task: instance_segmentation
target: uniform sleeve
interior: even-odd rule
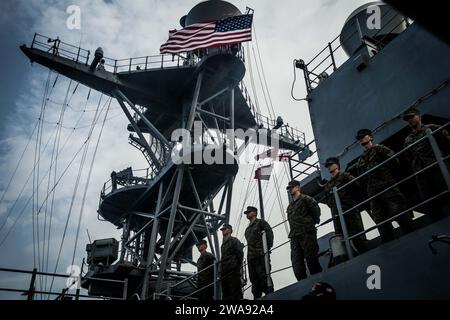
[[[267,238],[267,242],[269,249],[272,248],[273,244],[274,237],[272,229],[269,224],[265,221],[263,221],[262,228],[265,232]]]
[[[320,208],[317,202],[312,198],[308,198],[308,203],[309,209],[310,209],[313,216],[313,217],[317,217],[320,216],[321,212]]]
[[[235,250],[237,258],[239,264],[242,265],[244,254],[243,249],[244,245],[237,239],[235,241]]]
[[[391,157],[395,154],[393,150],[385,146],[380,145],[378,149],[379,152],[387,159]]]

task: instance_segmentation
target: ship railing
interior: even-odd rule
[[[205,289],[209,288],[209,287],[218,285],[218,283],[222,282],[226,279],[231,276],[231,273],[227,274],[219,274],[220,266],[223,262],[223,260],[217,261],[210,265],[190,276],[174,284],[169,286],[159,294],[162,296],[170,296],[170,292],[175,288],[180,285],[187,282],[194,282],[198,275],[211,269],[214,268],[214,280],[202,287],[196,288],[196,290],[182,297],[176,297],[182,300],[191,299],[195,299],[196,295]],[[277,250],[289,244],[291,239],[286,240],[276,245],[271,248],[267,248],[261,255],[262,256],[272,253]],[[270,275],[292,268],[292,265],[282,268],[270,271],[269,275]],[[324,226],[332,222],[333,222],[333,218],[331,218],[316,226],[316,229],[322,228]],[[285,225],[288,223],[287,219],[271,227],[272,230]],[[241,274],[245,274],[245,269],[249,263],[244,259],[243,263],[241,268],[244,270]],[[251,288],[252,285],[250,285],[242,290],[244,292]],[[243,250],[248,246],[244,245]],[[219,300],[217,296],[215,300]]]
[[[439,145],[435,136],[439,134],[443,135],[443,131],[450,128],[450,122],[435,130],[427,129],[425,136],[404,148],[376,166],[365,172],[341,187],[332,189],[332,195],[335,200],[337,210],[339,214],[339,220],[342,226],[343,240],[346,247],[348,258],[353,258],[353,252],[351,248],[350,241],[384,225],[392,222],[403,216],[411,214],[414,210],[422,208],[426,205],[450,192],[450,176],[449,172],[450,162],[450,155],[445,154],[441,149],[443,144]],[[362,210],[361,207],[370,203],[371,201],[409,181],[412,179],[424,174],[430,173],[431,169],[435,168],[438,167],[445,188],[438,193],[425,199],[421,199],[421,201],[387,219],[377,223],[373,226],[353,235],[349,235],[347,225],[344,216],[357,213]],[[403,155],[414,147],[423,143],[428,143],[432,150],[435,161],[423,168],[394,183],[388,187],[356,204],[355,206],[346,210],[343,210],[339,196],[339,192],[362,181],[362,179],[366,178],[375,171],[390,165],[392,166],[392,161],[398,161],[399,156]],[[449,141],[446,141],[448,148]]]
[[[0,272],[5,272],[31,275],[31,277],[28,289],[23,289],[0,287],[0,291],[19,293],[27,297],[27,300],[34,300],[37,295],[41,295],[41,299],[46,296],[49,300],[51,296],[56,296],[55,300],[62,300],[67,297],[71,299],[79,300],[80,298],[84,298],[106,300],[127,300],[128,284],[128,279],[121,280],[102,278],[94,278],[90,277],[76,276],[73,274],[64,274],[41,272],[35,268],[31,271],[29,270],[6,268],[0,268]],[[123,294],[122,298],[114,297],[89,295],[81,294],[80,291],[79,284],[84,280],[88,280],[92,281],[116,283],[123,286]],[[44,277],[60,278],[73,279],[72,282],[67,281],[68,286],[61,290],[61,292],[47,291],[44,286],[44,290],[38,290],[36,289],[42,281]],[[75,293],[69,293],[73,286],[75,290]]]
[[[163,54],[159,55],[154,55],[135,57],[120,59],[115,59],[107,57],[104,57],[105,61],[105,70],[110,71],[115,74],[123,72],[127,73],[133,71],[162,69],[172,67],[180,67],[194,65],[199,61],[197,57],[193,56],[192,57],[188,56],[167,54]]]
[[[343,63],[347,61],[348,57],[342,48],[342,44],[347,42],[356,38],[360,41],[361,46],[365,46],[371,51],[378,52],[383,48],[387,36],[402,25],[410,26],[410,22],[408,18],[400,14],[392,8],[389,8],[381,17],[382,20],[384,18],[389,19],[384,26],[379,29],[373,37],[362,36],[357,25],[354,31],[341,42],[340,41],[340,35],[337,36],[332,40],[308,62],[306,63],[302,60],[294,60],[294,66],[303,70],[306,87],[308,93],[318,86],[321,82],[327,78],[340,67]],[[399,16],[404,18],[392,28],[392,21]],[[385,36],[374,39],[379,34],[385,34]],[[356,19],[353,23],[354,24],[358,23]],[[389,13],[392,17],[389,18]]]
[[[261,114],[258,109],[253,102],[249,93],[243,81],[241,81],[238,86],[242,93],[256,121],[258,127],[262,127],[270,130],[278,125],[275,119],[271,119],[268,117]],[[285,137],[302,146],[306,146],[306,140],[305,133],[287,124],[283,125],[277,129],[281,137]]]
[[[162,69],[172,67],[181,67],[194,65],[200,61],[197,55],[191,54],[159,54],[157,55],[150,55],[119,59],[116,59],[108,57],[102,57],[105,61],[105,70],[116,74],[122,72],[127,72],[154,69]],[[90,51],[79,46],[74,45],[61,41],[58,37],[54,39],[37,33],[35,33],[32,41],[31,48],[39,49],[60,57],[66,58],[75,62],[89,65]]]
[[[331,194],[324,195],[318,202],[323,202],[328,196],[335,196],[340,221],[342,226],[343,239],[347,253],[348,260],[353,258],[353,250],[350,241],[367,233],[385,224],[390,223],[395,220],[404,215],[409,214],[413,211],[446,194],[450,193],[450,176],[448,166],[450,167],[450,155],[443,155],[441,150],[434,136],[447,128],[450,128],[450,122],[433,131],[428,131],[426,136],[398,152],[391,157],[370,170],[359,176],[340,188],[335,188]],[[421,174],[438,165],[446,185],[446,189],[427,199],[423,199],[418,203],[399,213],[379,223],[356,234],[350,236],[348,233],[344,215],[358,212],[363,210],[355,210],[382,194]],[[359,181],[374,171],[388,164],[393,161],[416,145],[428,141],[431,145],[436,161],[421,170],[414,173],[390,186],[372,197],[365,199],[354,207],[344,211],[340,205],[339,196],[340,191]],[[222,280],[229,275],[218,275],[218,271],[221,261],[216,261],[215,263],[199,271],[195,274],[172,285],[161,293],[170,295],[170,291],[177,286],[188,281],[192,281],[199,274],[208,270],[214,267],[214,280],[210,283],[186,295],[182,299],[191,298],[196,294]],[[264,252],[263,255],[273,252],[289,244],[291,239],[288,239]],[[337,217],[332,217],[316,226],[317,230],[333,222]],[[290,269],[292,265],[273,270],[269,273],[270,275]],[[288,223],[288,218],[270,228],[273,230]],[[251,287],[251,285],[243,290],[244,292]],[[244,261],[243,268],[248,264]],[[324,254],[326,252],[320,252],[319,256]]]
[[[82,63],[88,66],[90,55],[90,51],[74,45],[61,41],[58,37],[54,39],[40,34],[35,32],[31,46],[31,47],[45,51],[54,55],[66,58],[78,63]]]
[[[320,168],[320,164],[317,155],[317,147],[314,140],[312,140],[302,148],[289,156],[289,167],[291,175],[291,180],[302,180],[311,174],[318,171]]]
[[[110,193],[118,189],[120,189],[119,186],[123,187],[127,187],[139,185],[148,185],[154,177],[154,171],[150,168],[136,169],[132,170],[133,174],[127,178],[122,178],[110,179],[106,181],[103,185],[100,195],[100,202]],[[134,173],[137,172],[142,172],[145,173],[138,176],[137,177]]]

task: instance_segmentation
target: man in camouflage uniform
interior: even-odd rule
[[[205,288],[198,293],[198,300],[213,300],[214,294],[214,267],[215,259],[214,255],[206,251],[207,247],[207,243],[206,240],[200,240],[197,244],[198,251],[200,252],[200,256],[197,261],[197,268],[198,278],[197,285],[198,289]]]
[[[340,172],[340,164],[338,158],[334,157],[330,157],[326,161],[325,165],[332,177],[326,184],[324,187],[324,191],[328,196],[326,201],[331,210],[336,235],[337,234],[343,234],[338,211],[336,205],[335,198],[333,192],[334,187],[339,188],[345,185],[354,179],[352,175],[346,172]],[[343,213],[354,207],[362,201],[363,190],[358,181],[355,181],[338,192]],[[347,213],[344,216],[349,236],[351,236],[363,231],[364,229],[360,213],[360,209],[359,207]],[[367,250],[367,240],[365,234],[352,240],[354,246],[359,253],[361,253]]]
[[[427,200],[446,190],[447,188],[440,169],[437,164],[416,176],[416,181],[421,199],[423,201]],[[407,158],[409,161],[413,172],[417,172],[436,162],[435,156],[428,139],[427,138],[417,143],[407,150]],[[433,124],[423,124],[421,118],[420,111],[413,107],[403,113],[403,119],[407,121],[412,130],[405,140],[405,147],[406,147],[425,137],[427,128],[433,131],[437,130],[440,126]],[[444,214],[443,209],[444,205],[448,202],[448,197],[444,196],[429,202],[424,209],[427,214],[431,214],[430,216],[433,220],[437,220]],[[432,135],[436,140],[441,151],[444,157],[449,154],[450,144],[450,138],[448,130],[444,129]],[[447,160],[446,164],[447,170],[450,170],[450,162]]]
[[[394,155],[394,151],[383,145],[373,144],[373,136],[371,130],[367,129],[362,129],[358,131],[356,138],[365,149],[364,153],[359,158],[356,165],[358,175],[361,175],[367,171],[375,167]],[[397,186],[370,200],[370,215],[377,224],[396,215],[407,209],[406,199]],[[399,161],[395,159],[390,161],[366,175],[361,180],[361,184],[366,186],[367,195],[371,197],[388,188],[396,183],[393,172],[397,169],[395,167]],[[394,239],[393,227],[391,223],[386,223],[378,228],[382,242],[387,242]],[[413,227],[412,219],[409,214],[405,214],[396,219],[397,222],[404,233],[412,231]]]
[[[247,241],[247,258],[249,277],[252,284],[252,292],[255,299],[261,298],[263,291],[265,294],[273,292],[273,285],[268,286],[268,281],[272,283],[271,278],[269,281],[266,273],[265,262],[265,258],[263,246],[262,234],[264,230],[267,241],[267,243],[269,250],[273,245],[273,232],[269,224],[265,220],[257,219],[257,208],[248,205],[247,209],[244,213],[250,221],[250,223],[245,231],[245,237]]]
[[[223,236],[223,240],[221,248],[221,254],[222,258],[221,265],[221,274],[222,296],[222,300],[239,300],[243,298],[243,295],[241,283],[241,271],[243,260],[243,244],[236,238],[231,235],[233,230],[231,225],[225,223],[221,229]]]
[[[319,249],[315,225],[320,214],[320,209],[317,202],[312,198],[301,193],[300,184],[298,181],[294,180],[288,183],[287,189],[292,196],[293,200],[289,205],[287,209],[287,214],[290,227],[290,232],[288,236],[291,241],[291,260],[294,273],[298,281],[307,278],[306,268],[304,260],[306,259],[307,266],[310,274],[315,274],[321,272],[322,268],[320,264],[317,256]]]

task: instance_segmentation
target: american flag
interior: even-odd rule
[[[169,40],[160,47],[160,54],[166,53],[173,54],[217,46],[239,43],[252,40],[251,33],[251,28],[253,16],[251,13],[246,15],[234,16],[219,20],[208,22],[192,24],[180,30],[175,30],[169,31]]]

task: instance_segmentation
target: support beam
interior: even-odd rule
[[[229,220],[231,208],[232,194],[233,190],[234,176],[230,177],[229,176],[228,188],[226,204],[225,215],[225,223],[229,223]]]
[[[185,210],[190,211],[194,213],[203,214],[209,216],[214,217],[218,219],[224,219],[226,218],[222,215],[219,215],[214,213],[210,213],[210,212],[194,208],[185,206],[179,204],[178,207],[179,208],[183,210]]]
[[[188,120],[186,124],[186,130],[191,131],[194,122],[200,91],[202,83],[203,75],[203,71],[201,71],[198,76],[195,89],[194,94],[192,101]]]
[[[223,89],[214,94],[208,98],[198,103],[199,108],[200,107],[212,100],[219,96],[228,90],[230,89],[227,87]]]
[[[193,192],[197,203],[198,208],[202,208],[202,204],[200,200],[196,186],[191,173],[188,169],[187,171],[189,180],[192,187]],[[205,223],[205,227],[207,234],[208,242],[210,245],[211,250],[213,255],[216,256],[214,247],[212,244],[211,235],[206,221],[205,214],[202,214],[202,218],[204,225]]]
[[[160,268],[155,290],[156,293],[160,293],[162,288],[162,283],[167,265],[167,260],[169,252],[168,248],[169,248],[171,238],[175,220],[177,210],[177,206],[182,185],[185,167],[182,165],[177,168],[177,178],[172,203],[171,211],[168,225],[166,230],[166,234],[164,244],[164,250],[162,255]]]
[[[166,145],[167,147],[171,147],[169,142],[162,134],[145,116],[134,104],[131,100],[130,100],[118,89],[117,89],[113,92],[116,94],[129,104],[132,109],[140,116],[143,121],[147,126],[153,135]]]
[[[211,117],[226,121],[226,122],[230,122],[230,118],[225,117],[212,112],[210,112],[206,110],[202,109],[198,107],[196,110],[197,112],[205,114],[211,116]]]
[[[129,121],[135,131],[141,140],[144,145],[144,147],[148,153],[151,159],[155,165],[158,171],[161,169],[161,165],[159,161],[151,149],[151,148],[148,143],[143,134],[134,120],[129,111],[125,105],[119,93],[114,92],[115,97]]]
[[[178,251],[184,243],[190,233],[194,231],[193,230],[199,219],[200,219],[201,215],[197,215],[192,221],[184,236],[178,243],[174,250],[172,252],[169,258],[169,261],[172,261],[174,257]]]

